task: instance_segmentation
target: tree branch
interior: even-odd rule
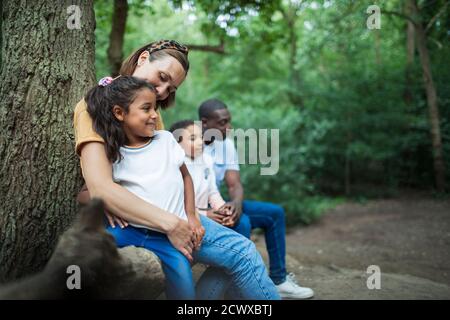
[[[426,34],[428,31],[435,22],[440,15],[445,11],[447,7],[450,2],[450,1],[447,1],[438,12],[429,22],[427,25],[427,26],[425,29]]]
[[[415,26],[417,22],[411,17],[399,12],[393,11],[382,11],[382,14],[392,15],[400,17],[407,20],[411,22],[412,22]]]
[[[189,50],[203,51],[206,52],[210,52],[218,54],[225,54],[224,45],[224,44],[222,41],[220,44],[215,46],[207,45],[197,45],[189,44],[185,45],[189,48]]]

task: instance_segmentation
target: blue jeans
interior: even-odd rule
[[[195,299],[195,284],[190,263],[186,257],[172,245],[165,234],[142,228],[137,228],[130,225],[124,229],[117,227],[113,229],[110,225],[105,229],[114,237],[118,247],[123,247],[132,245],[138,247],[143,247],[155,253],[161,261],[163,271],[165,275],[165,290],[167,298],[172,300],[184,300]]]
[[[211,266],[204,273],[197,283],[197,299],[220,299],[229,285],[233,284],[237,292],[237,298],[242,299],[264,300],[281,299],[274,284],[268,275],[268,273],[263,261],[253,242],[234,231],[215,222],[201,214],[201,222],[205,229],[205,235],[200,249],[194,252],[194,261]]]
[[[275,286],[269,277],[264,263],[255,246],[250,240],[202,215],[201,222],[205,229],[205,235],[200,249],[194,252],[194,261],[212,266],[202,275],[197,285],[196,292],[197,299],[220,299],[228,286],[232,283],[241,299],[253,299],[257,300],[274,299],[280,299]],[[165,235],[157,232],[140,229],[129,226],[125,229],[108,227],[107,229],[115,238],[118,246],[134,245],[147,248],[160,257],[168,284],[166,292],[169,299],[192,299],[192,291],[191,287],[192,272],[188,272],[186,268],[189,262],[179,251],[174,248]],[[178,271],[171,267],[175,261],[182,268]],[[154,243],[155,238],[147,238],[146,233],[152,235],[157,234],[159,238]],[[167,259],[167,255],[174,256],[173,259]],[[127,231],[137,229],[139,233]],[[170,252],[165,255],[164,250]],[[187,278],[180,279],[183,275]]]
[[[286,279],[286,268],[285,257],[286,253],[285,232],[285,213],[282,207],[271,203],[248,200],[243,200],[243,212],[238,223],[232,229],[250,239],[251,230],[255,228],[262,228],[265,233],[265,240],[269,258],[269,263],[270,277],[276,285],[283,283]]]

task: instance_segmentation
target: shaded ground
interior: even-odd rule
[[[389,200],[370,201],[365,204],[346,203],[328,212],[315,224],[290,230],[287,236],[287,258],[288,270],[295,273],[301,285],[313,288],[316,294],[314,299],[450,299],[450,200],[437,200],[420,196],[408,196],[408,197]],[[368,290],[366,282],[369,275],[366,271],[370,265],[378,265],[381,270],[381,290]],[[267,260],[263,236],[258,236],[254,238],[263,256]]]

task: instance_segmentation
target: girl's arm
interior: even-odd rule
[[[191,244],[194,236],[189,224],[185,221],[141,199],[113,181],[112,174],[112,166],[107,158],[103,143],[97,142],[90,142],[83,145],[81,152],[81,158],[83,175],[90,194],[91,198],[97,197],[103,199],[108,210],[114,214],[128,221],[131,221],[160,231],[166,233],[171,243],[189,259],[192,260],[192,253]]]
[[[192,179],[187,168],[185,164],[183,163],[180,167],[180,171],[182,175],[184,184],[184,204],[186,213],[188,217],[188,219],[192,217],[196,217],[195,204],[195,197],[193,183]]]
[[[188,170],[184,162],[180,167],[180,171],[182,175],[184,184],[184,201],[185,209],[188,219],[188,221],[196,235],[195,247],[199,248],[200,245],[205,232],[205,230],[201,224],[200,219],[198,212],[196,212],[195,207],[195,195],[194,191],[193,182]]]

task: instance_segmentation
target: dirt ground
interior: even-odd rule
[[[419,195],[409,195],[395,199],[370,201],[364,204],[345,203],[328,212],[314,224],[306,227],[299,227],[289,230],[287,237],[287,271],[295,273],[300,284],[315,289],[315,299],[450,299],[450,199],[439,200]],[[369,290],[367,286],[368,273],[367,268],[371,265],[378,265],[381,271],[381,288]],[[267,261],[263,235],[257,235],[254,239],[265,260]]]

